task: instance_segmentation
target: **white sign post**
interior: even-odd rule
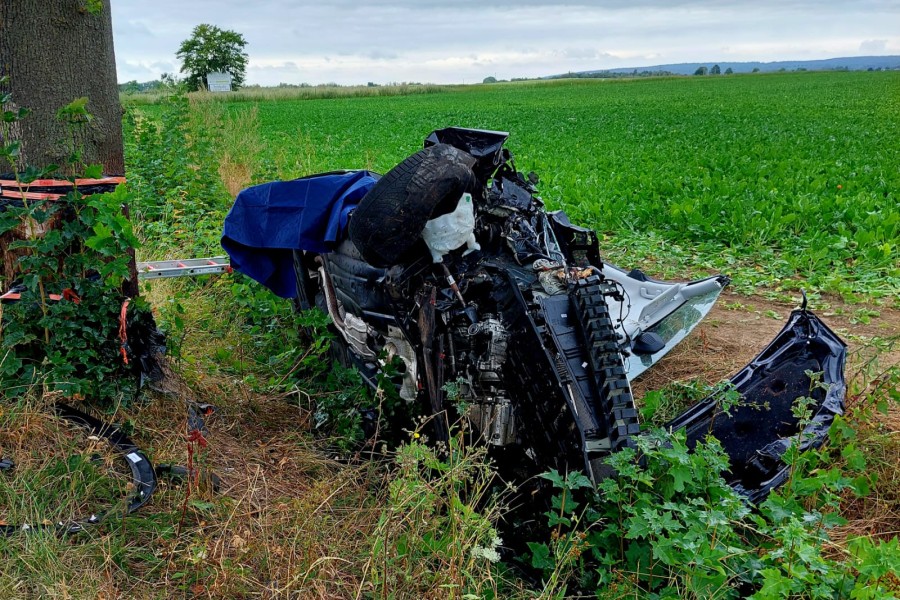
[[[207,74],[207,87],[210,92],[230,92],[232,84],[232,77],[230,73],[213,72]]]

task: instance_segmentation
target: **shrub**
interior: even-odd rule
[[[889,574],[900,566],[896,539],[882,543],[859,537],[848,544],[849,554],[837,555],[827,532],[843,521],[837,513],[841,493],[866,493],[865,458],[852,446],[852,430],[841,420],[832,431],[834,447],[842,450],[846,460],[843,470],[834,466],[831,451],[788,452],[784,458],[793,469],[789,483],[757,507],[751,507],[722,477],[729,463],[721,446],[713,437],[689,450],[683,433],[655,429],[638,439],[637,447],[614,454],[608,461],[618,475],[600,483],[596,492],[582,474],[563,477],[554,471],[546,475],[557,491],[547,521],[555,528],[550,543],[530,543],[532,565],[544,572],[545,594],[563,594],[568,586],[597,590],[598,597],[693,598],[751,598],[762,600],[789,598],[893,598],[888,588]]]

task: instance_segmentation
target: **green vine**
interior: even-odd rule
[[[9,93],[0,97],[0,107],[4,107],[0,129],[0,166],[5,162],[11,171],[3,179],[14,179],[19,190],[26,192],[21,200],[0,201],[0,236],[9,240],[8,249],[18,254],[18,281],[3,283],[5,292],[13,283],[19,299],[0,305],[0,387],[7,398],[18,397],[36,388],[42,392],[58,392],[65,396],[110,402],[128,400],[136,390],[135,365],[129,365],[118,332],[123,302],[122,285],[129,275],[129,251],[138,244],[122,208],[128,201],[128,192],[123,184],[110,193],[82,193],[74,175],[65,177],[72,185],[62,198],[46,199],[27,193],[36,180],[56,175],[58,166],[18,168],[22,142],[11,138],[12,125],[29,115],[27,109],[5,110],[11,100]],[[102,166],[82,164],[82,151],[76,146],[79,130],[92,120],[84,97],[59,110],[58,117],[70,131],[69,171],[91,179],[102,176]],[[135,299],[126,313],[129,324],[148,317],[146,304]]]

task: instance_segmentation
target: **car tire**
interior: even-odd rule
[[[352,214],[349,227],[349,236],[367,262],[378,267],[388,267],[398,263],[419,239],[428,220],[453,211],[462,193],[473,191],[476,179],[471,167],[477,162],[470,154],[445,144],[437,144],[411,155],[383,176],[365,196]]]

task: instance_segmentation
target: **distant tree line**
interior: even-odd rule
[[[151,93],[167,89],[171,89],[179,84],[178,79],[173,74],[164,73],[159,80],[140,82],[133,80],[123,83],[118,84],[118,89],[120,93],[128,94]]]
[[[607,71],[589,72],[581,72],[579,73],[571,72],[564,74],[552,76],[545,78],[532,78],[536,79],[612,79],[642,77],[656,77],[679,76],[675,73],[664,70],[648,70],[638,71],[636,69],[629,73],[625,72],[611,72]],[[527,78],[513,78],[511,81],[527,80]]]
[[[140,82],[134,80],[119,84],[118,89],[120,93],[129,95],[167,91],[189,91],[189,86],[186,85],[186,80],[177,77],[173,74],[165,73],[159,80]],[[272,86],[264,86],[257,84],[243,85],[241,89],[257,90],[262,89],[299,89],[322,88],[355,88],[362,87],[362,84],[341,85],[335,82],[312,84],[304,82],[300,83],[288,83],[282,82]],[[419,82],[390,82],[383,84],[369,81],[364,86],[371,88],[384,86],[389,87],[425,86],[432,85]]]
[[[709,69],[707,67],[703,66],[698,67],[694,74],[695,76],[710,75],[718,75],[722,74],[721,67],[717,64]],[[732,68],[728,67],[724,72],[725,75],[730,75],[734,73]],[[755,68],[752,72],[759,72],[759,68]]]

